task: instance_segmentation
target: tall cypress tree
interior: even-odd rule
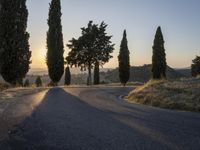
[[[28,11],[26,7],[26,0],[1,0],[0,19],[0,49],[2,53],[1,58],[2,59],[1,74],[5,81],[6,81],[14,85],[18,83],[22,83],[22,80],[25,76],[29,69],[29,68],[31,53],[29,49],[29,34],[26,32],[27,26]]]
[[[71,83],[71,77],[70,68],[67,66],[65,70],[65,85],[69,86]]]
[[[129,79],[130,75],[130,60],[129,55],[130,53],[128,47],[128,43],[127,39],[126,30],[124,30],[123,37],[122,42],[121,40],[120,50],[118,58],[119,64],[119,74],[120,82],[125,86]]]
[[[164,40],[163,36],[160,25],[157,29],[154,41],[153,49],[152,66],[152,75],[153,79],[157,79],[166,78],[166,67],[167,69],[166,57],[164,45]]]
[[[95,64],[94,71],[94,85],[98,85],[100,81],[99,72],[99,64],[98,60]]]
[[[3,0],[0,0],[0,73],[1,71],[1,67],[3,62],[2,59],[3,61],[2,55],[4,51],[3,45],[4,35],[5,21],[3,21],[7,18],[5,18],[6,16],[2,14],[5,12],[5,7],[7,5],[3,4],[7,1]],[[3,5],[4,7],[2,7]]]
[[[58,81],[59,82],[64,72],[64,61],[63,52],[64,54],[63,37],[62,31],[61,18],[62,14],[61,11],[61,7],[60,0],[52,0],[50,4],[49,15],[49,17],[48,21],[49,29],[47,33],[47,49],[48,47],[47,56],[47,63],[49,75],[52,81],[56,86]]]

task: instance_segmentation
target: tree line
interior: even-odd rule
[[[114,50],[114,45],[111,40],[112,36],[107,34],[106,30],[108,25],[104,22],[100,23],[100,25],[92,23],[94,22],[90,20],[87,26],[81,28],[81,36],[77,38],[72,38],[66,46],[71,50],[68,55],[64,60],[64,49],[62,29],[61,18],[62,15],[61,10],[61,5],[60,0],[51,0],[49,8],[48,24],[49,28],[47,32],[47,40],[46,38],[47,50],[46,62],[48,69],[48,73],[51,80],[51,85],[57,85],[65,71],[65,84],[70,85],[71,76],[70,71],[70,67],[78,67],[82,70],[88,70],[87,84],[92,85],[92,70],[94,70],[93,84],[99,84],[100,79],[99,72],[100,68],[112,58],[112,54]],[[29,43],[29,34],[27,31],[27,25],[28,11],[26,5],[26,0],[0,0],[0,73],[5,81],[15,86],[22,83],[30,67],[31,61],[31,53]],[[152,64],[152,79],[161,79],[166,78],[166,70],[167,66],[163,35],[160,27],[158,27],[155,36],[152,49],[153,49]],[[118,57],[120,82],[125,86],[129,79],[130,73],[130,52],[128,46],[127,33],[125,29],[123,34]],[[193,60],[193,64],[191,65],[192,75],[196,76],[200,74],[200,57],[198,56]],[[63,68],[66,64],[67,68]]]

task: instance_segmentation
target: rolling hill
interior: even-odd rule
[[[145,65],[141,66],[135,66],[131,67],[130,72],[130,82],[147,82],[151,77],[151,65]],[[179,78],[186,77],[190,76],[188,72],[190,72],[190,70],[180,69],[181,70],[176,70],[168,66],[167,69],[167,78],[170,79],[174,79]],[[107,81],[114,82],[119,82],[119,77],[118,69],[113,69],[115,70],[108,71],[105,75],[104,79]],[[188,73],[185,73],[186,72]]]
[[[132,66],[130,70],[130,82],[141,82],[143,83],[148,81],[151,77],[151,65],[144,65],[142,66]],[[119,83],[119,77],[118,68],[114,69],[104,68],[99,71],[101,71],[100,74],[101,83]],[[43,69],[31,69],[26,78],[28,78],[32,84],[36,81],[35,80],[38,75],[42,76],[43,83],[46,85],[50,82],[50,80],[47,74],[48,74],[47,70]],[[187,69],[174,69],[170,67],[167,67],[167,76],[169,79],[173,79],[185,77],[190,77],[190,69],[186,68]],[[79,72],[81,71],[77,68],[73,68],[71,69],[72,77],[72,84],[86,84],[87,76],[87,72]],[[64,81],[64,76],[63,76],[59,84],[59,85],[63,85]],[[0,82],[3,82],[3,80],[0,76]]]

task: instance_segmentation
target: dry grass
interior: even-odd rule
[[[142,104],[160,107],[163,108],[174,109],[192,111],[200,111],[200,77],[196,77],[198,78],[181,79],[172,81],[162,80],[152,80],[150,81],[144,85],[139,87],[130,93],[127,97],[128,101]]]
[[[9,85],[0,83],[0,91],[1,91],[5,90],[9,88]]]

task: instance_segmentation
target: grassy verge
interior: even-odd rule
[[[153,80],[150,81],[144,85],[137,88],[129,94],[126,98],[129,102],[131,102],[148,105],[164,108],[191,111],[196,111],[200,112],[200,79],[199,77],[197,78],[182,79],[170,81],[164,80],[159,81]]]
[[[9,88],[9,85],[1,83],[0,84],[0,91],[1,91],[5,90]]]

